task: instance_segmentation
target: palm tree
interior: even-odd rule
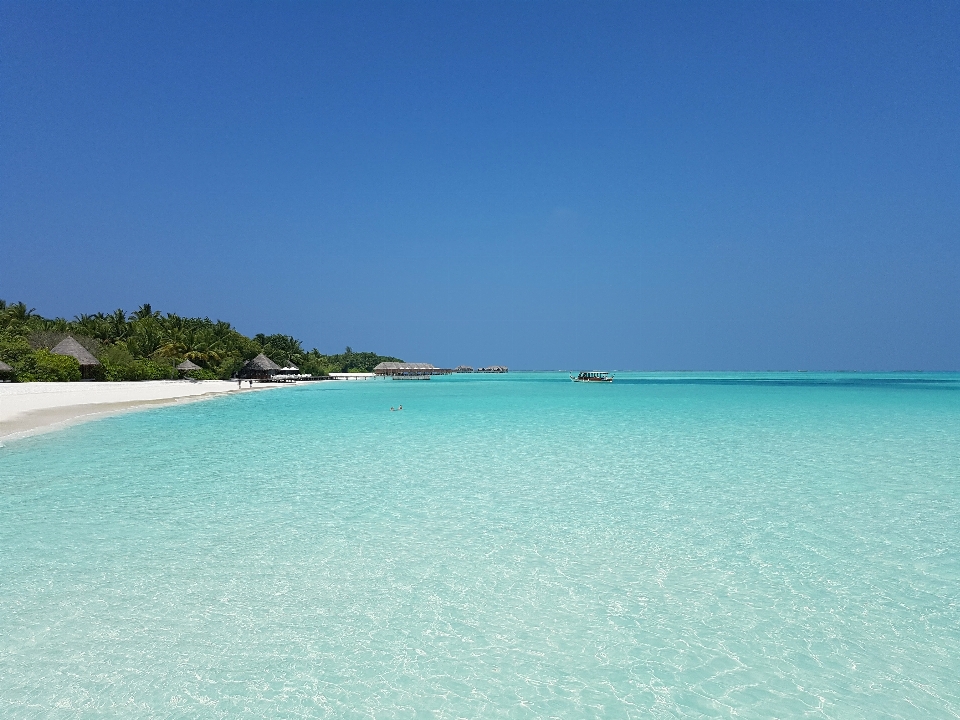
[[[121,309],[117,309],[113,314],[109,316],[108,324],[111,342],[123,341],[127,336],[129,332],[129,328],[126,317],[126,313]]]
[[[130,352],[141,357],[151,357],[164,343],[164,334],[160,319],[151,317],[134,324],[131,335],[127,340],[126,344]]]
[[[56,318],[52,319],[42,319],[39,325],[41,330],[51,332],[55,332],[65,334],[69,332],[69,323],[63,318]]]
[[[5,313],[10,320],[17,322],[26,322],[35,316],[36,309],[34,308],[27,309],[26,305],[22,302],[19,302],[6,307]]]
[[[99,312],[93,315],[83,314],[75,316],[72,324],[74,332],[108,343],[112,340],[112,333],[110,325],[111,317]]]
[[[154,318],[159,318],[162,314],[158,311],[152,311],[152,307],[148,302],[140,306],[137,310],[130,314],[130,321],[133,322],[153,317]]]

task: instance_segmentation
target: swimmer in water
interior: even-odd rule
[[[401,404],[398,408],[398,410],[402,410],[403,409]]]

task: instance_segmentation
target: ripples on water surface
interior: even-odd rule
[[[331,383],[265,392],[112,418],[0,449],[0,715],[7,717],[560,717],[958,717],[960,704],[960,379],[952,375],[623,375],[612,385],[575,384],[557,374],[513,374],[501,377],[451,377],[422,382]]]

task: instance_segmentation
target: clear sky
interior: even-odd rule
[[[286,332],[327,353],[350,346],[443,365],[503,363],[515,368],[687,369],[960,369],[960,3],[641,2],[259,2],[0,2],[0,296],[55,317],[151,303],[164,311],[231,320],[242,332]]]

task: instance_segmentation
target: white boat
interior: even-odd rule
[[[613,382],[614,377],[607,372],[601,371],[590,371],[586,372],[581,372],[576,376],[571,375],[570,378],[575,382]]]

